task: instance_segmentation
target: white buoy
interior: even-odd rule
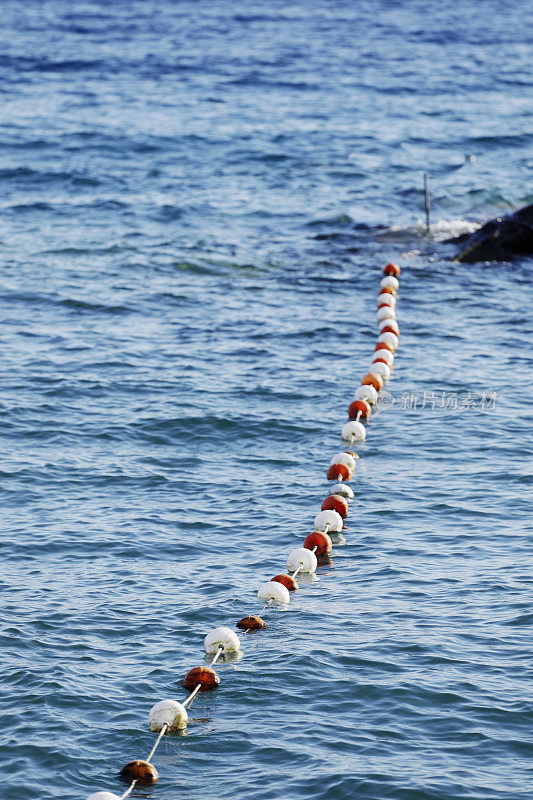
[[[218,627],[207,634],[204,640],[204,647],[207,654],[215,654],[219,648],[222,648],[224,653],[238,652],[240,649],[240,640],[236,633],[228,627]]]
[[[381,333],[378,337],[378,343],[384,343],[392,347],[396,350],[399,344],[399,340],[397,336],[393,333],[389,332]]]
[[[269,581],[260,586],[257,595],[259,600],[266,602],[273,602],[287,604],[290,602],[290,595],[288,589],[281,583],[277,581]]]
[[[394,354],[388,350],[384,349],[379,349],[374,352],[374,362],[378,359],[383,359],[387,363],[389,367],[392,367],[394,360]]]
[[[377,302],[377,307],[384,306],[389,306],[395,309],[396,303],[396,299],[394,295],[388,294],[382,294],[378,295]]]
[[[399,283],[398,279],[392,276],[386,276],[381,280],[380,284],[382,288],[389,288],[397,292],[399,288]]]
[[[351,442],[355,440],[360,441],[365,441],[366,437],[366,427],[361,423],[355,420],[351,420],[342,427],[341,434],[342,438]]]
[[[374,362],[369,369],[369,374],[377,374],[381,375],[384,380],[390,380],[391,371],[390,367],[386,364],[382,362]]]
[[[362,399],[367,401],[370,405],[374,405],[377,402],[378,394],[376,390],[373,386],[369,385],[361,385],[355,390],[354,395],[354,400]],[[391,355],[390,351],[386,351]]]
[[[344,464],[350,468],[353,472],[356,468],[356,457],[350,453],[344,452],[340,452],[333,457],[330,462],[330,466],[337,464]]]
[[[337,532],[343,529],[343,520],[340,514],[334,510],[325,510],[319,512],[314,519],[314,526],[316,531],[325,532],[331,531]]]
[[[376,314],[378,322],[387,319],[391,319],[395,320],[396,318],[395,310],[388,306],[386,306],[378,309]]]
[[[151,732],[160,732],[164,725],[168,725],[168,730],[179,730],[187,727],[188,715],[184,706],[176,700],[166,699],[155,704],[150,711],[148,721]]]
[[[121,800],[121,798],[116,794],[105,791],[100,791],[90,795],[86,800]]]
[[[333,494],[337,494],[342,496],[348,499],[348,500],[352,500],[355,496],[353,490],[346,484],[342,483],[338,483],[332,487],[331,492]]]
[[[387,318],[378,321],[378,328],[381,332],[383,328],[388,327],[392,327],[398,336],[399,334],[399,327],[396,319]]]
[[[287,561],[287,567],[289,572],[294,572],[300,568],[300,572],[305,573],[315,573],[317,566],[317,559],[313,551],[303,548],[297,548],[289,554]]]

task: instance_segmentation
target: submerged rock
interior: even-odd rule
[[[467,234],[447,240],[448,242],[462,245],[462,249],[455,257],[455,261],[466,262],[509,260],[517,255],[533,254],[533,205],[529,205],[509,215],[492,219],[472,234]]]

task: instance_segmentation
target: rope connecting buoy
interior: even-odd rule
[[[330,494],[323,500],[320,511],[314,519],[314,530],[306,536],[303,546],[292,551],[287,558],[288,574],[278,574],[260,586],[257,593],[259,599],[268,604],[277,603],[284,606],[290,603],[290,594],[299,588],[296,578],[298,574],[313,574],[317,568],[317,556],[327,556],[333,548],[331,534],[336,533],[335,544],[345,542],[341,532],[349,510],[348,501],[354,499],[354,492],[344,481],[350,481],[355,474],[357,454],[343,450],[332,457],[326,479],[337,481]],[[152,785],[158,780],[158,773],[151,760],[162,738],[167,732],[184,730],[189,722],[187,708],[198,693],[212,691],[220,685],[220,678],[212,667],[220,657],[238,658],[242,655],[239,636],[229,627],[217,627],[204,637],[204,649],[212,658],[209,666],[193,667],[183,678],[183,687],[191,693],[182,703],[173,699],[160,700],[149,712],[148,724],[151,731],[159,734],[148,758],[131,761],[122,768],[120,777],[131,784],[121,796],[105,791],[95,792],[86,800],[124,800],[137,785]],[[364,442],[366,438],[366,427],[360,420],[368,421],[386,380],[390,379],[400,333],[396,317],[396,298],[398,294],[400,267],[390,262],[384,269],[377,301],[377,315],[379,334],[371,366],[354,393],[354,400],[348,408],[349,421],[343,425],[341,434],[343,439],[350,442]],[[268,626],[260,616],[248,615],[237,621],[236,627],[246,632],[260,631]]]
[[[188,719],[188,715],[184,706],[178,701],[171,699],[165,699],[155,704],[149,712],[148,724],[151,731],[157,733],[163,730],[182,730],[187,727]]]
[[[237,622],[236,626],[241,629],[248,631],[253,631],[263,629],[267,627],[266,623],[258,616],[251,615],[245,617],[238,622]]]
[[[261,585],[257,593],[259,599],[265,602],[287,604],[290,602],[290,597],[288,589],[281,583],[277,581],[268,581]]]
[[[199,666],[190,670],[186,675],[183,681],[183,687],[189,691],[193,691],[199,685],[199,692],[204,692],[211,691],[217,688],[220,683],[220,677],[212,668],[205,666]]]
[[[318,531],[314,531],[306,537],[304,544],[304,548],[314,552],[317,556],[324,555],[328,555],[331,551],[333,546],[331,538],[326,532]]]
[[[282,584],[286,587],[289,592],[298,590],[299,586],[296,580],[292,576],[283,574],[279,574],[270,579],[271,581],[278,582]]]
[[[127,782],[130,783],[134,781],[139,784],[146,785],[154,784],[158,780],[159,776],[157,769],[148,761],[138,759],[128,763],[122,769],[120,773],[120,777]]]

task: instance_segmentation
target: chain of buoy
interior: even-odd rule
[[[279,574],[260,586],[256,596],[265,603],[260,615],[272,604],[287,605],[290,601],[290,593],[300,588],[295,578],[300,574],[314,574],[318,564],[317,556],[328,556],[334,544],[330,534],[341,534],[354,492],[345,482],[353,478],[359,456],[353,452],[346,451],[336,454],[331,460],[327,475],[327,481],[337,481],[330,495],[323,501],[320,512],[315,516],[313,532],[307,536],[302,547],[292,551],[287,558],[287,574]],[[173,699],[161,700],[151,708],[148,718],[149,729],[159,735],[148,757],[144,760],[135,760],[125,765],[120,773],[121,778],[129,783],[129,788],[120,796],[104,790],[90,795],[86,800],[124,800],[137,785],[149,785],[155,783],[159,776],[151,761],[165,733],[186,729],[188,721],[187,709],[198,693],[216,689],[221,681],[213,666],[223,656],[234,657],[241,653],[239,636],[228,627],[218,627],[208,633],[204,640],[205,653],[213,657],[208,667],[202,666],[191,669],[184,678],[183,687],[191,692],[183,703]],[[366,441],[366,428],[362,421],[368,421],[385,382],[390,378],[400,333],[396,318],[396,299],[398,294],[400,269],[396,264],[389,263],[384,268],[377,301],[377,316],[379,332],[372,363],[355,392],[354,399],[348,409],[349,420],[342,428],[341,437],[352,445]],[[261,616],[249,615],[240,620],[235,626],[247,633],[265,628],[266,624]]]

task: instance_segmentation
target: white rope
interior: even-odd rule
[[[163,736],[166,732],[168,728],[168,723],[165,723],[162,728],[156,741],[149,755],[145,761],[150,762]]]
[[[124,800],[133,790],[137,782],[137,779],[135,779],[126,791],[126,792],[121,795],[120,800]]]
[[[222,653],[223,653],[223,649],[224,649],[222,645],[219,645],[219,646],[210,666],[212,667],[216,662],[219,658]]]

